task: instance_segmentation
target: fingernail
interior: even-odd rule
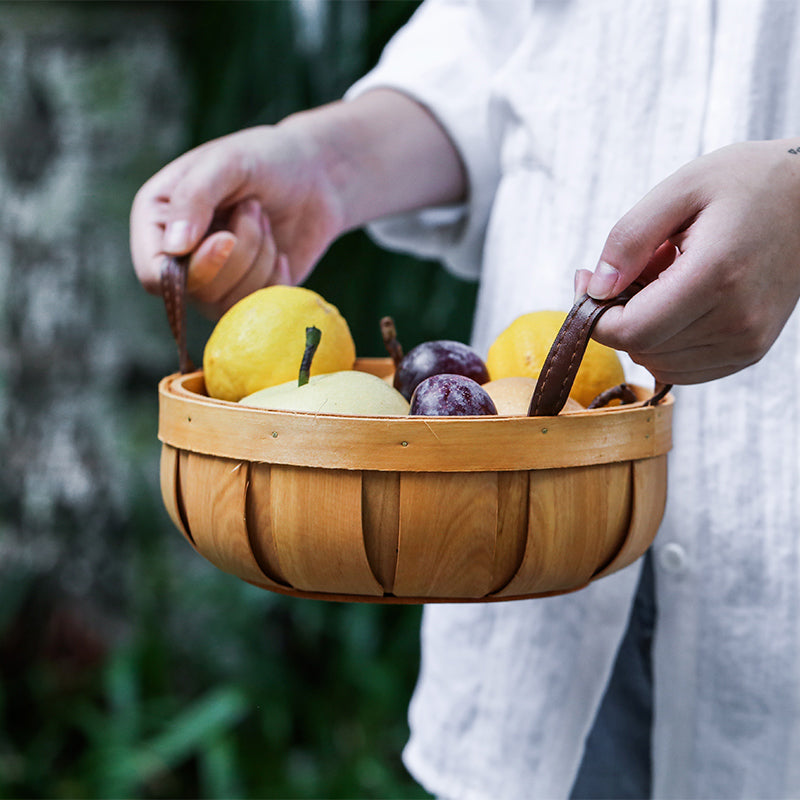
[[[177,220],[169,224],[165,232],[164,239],[164,247],[167,252],[178,253],[186,252],[190,246],[190,227],[188,221],[182,220]]]
[[[605,262],[600,261],[590,280],[586,291],[592,297],[599,300],[606,299],[612,295],[614,288],[619,277],[619,272],[613,267]]]
[[[586,292],[586,288],[592,275],[591,271],[582,267],[575,272],[574,281],[574,298],[573,302],[575,302]]]

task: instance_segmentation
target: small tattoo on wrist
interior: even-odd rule
[[[788,153],[795,155],[800,155],[800,147],[796,148],[792,148],[788,149]]]

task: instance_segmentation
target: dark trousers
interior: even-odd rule
[[[653,695],[651,648],[656,616],[652,557],[648,551],[645,557],[630,620],[596,719],[588,737],[584,756],[570,796],[574,800],[644,800],[651,795],[651,735]]]

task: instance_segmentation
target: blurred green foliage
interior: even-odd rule
[[[418,0],[334,0],[318,4],[325,16],[318,43],[304,41],[290,2],[202,2],[197,14],[187,14],[182,43],[194,77],[195,94],[191,99],[192,132],[194,144],[254,124],[276,122],[291,112],[337,100],[355,80],[375,64],[386,41],[407,20],[418,4]],[[339,307],[349,323],[360,355],[385,355],[378,323],[382,315],[393,315],[401,341],[407,349],[422,341],[440,337],[469,341],[477,284],[456,279],[435,263],[380,249],[362,230],[343,235],[330,249],[306,283]],[[235,49],[219,51],[220,32],[236,43]],[[208,331],[200,321],[201,339]]]
[[[45,581],[30,585],[23,575],[3,585],[0,612],[0,797],[411,798],[428,796],[405,772],[399,755],[407,736],[406,710],[418,668],[420,607],[325,603],[274,596],[217,571],[189,550],[166,516],[158,495],[155,384],[159,376],[138,364],[131,367],[123,416],[127,434],[119,453],[131,463],[131,516],[108,534],[117,541],[116,557],[125,561],[127,578],[118,588],[119,606],[109,609],[114,625],[97,627],[84,606],[66,600]],[[323,24],[319,37],[304,35],[289,1],[219,2],[164,4],[189,80],[190,146],[251,124],[275,122],[289,112],[333,100],[374,63],[388,37],[413,13],[417,0],[357,0],[322,2]],[[468,340],[476,287],[450,277],[437,265],[380,250],[362,231],[343,236],[330,250],[308,283],[341,308],[351,325],[361,355],[382,355],[378,319],[393,314],[404,345],[440,336]],[[189,322],[196,354],[210,330],[209,323],[196,316]],[[172,356],[165,327],[165,351]]]

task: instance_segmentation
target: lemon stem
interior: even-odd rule
[[[301,363],[298,379],[298,386],[302,386],[308,383],[310,378],[310,371],[313,358],[321,339],[321,330],[313,326],[306,327],[306,344]]]

